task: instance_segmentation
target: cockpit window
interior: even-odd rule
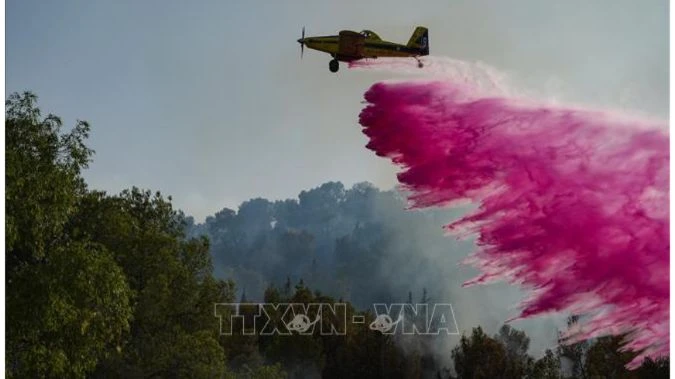
[[[369,30],[362,30],[360,34],[367,38],[375,39],[379,39],[379,36],[375,33]]]

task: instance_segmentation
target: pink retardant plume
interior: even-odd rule
[[[404,167],[398,178],[404,188],[410,190],[411,207],[430,207],[469,201],[480,206],[474,212],[447,226],[452,231],[466,235],[477,235],[477,250],[466,260],[481,271],[481,275],[464,285],[504,279],[530,290],[531,297],[523,301],[518,319],[553,312],[569,312],[588,316],[578,329],[568,331],[569,343],[608,334],[626,334],[624,349],[639,353],[627,367],[636,369],[646,357],[668,356],[669,340],[669,138],[666,125],[651,121],[632,120],[612,113],[539,105],[527,101],[502,97],[482,97],[468,86],[437,81],[428,82],[377,83],[364,95],[369,105],[360,113],[360,122],[370,140],[366,147]]]

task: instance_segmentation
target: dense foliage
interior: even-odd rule
[[[7,377],[244,378],[326,377],[393,378],[450,377],[473,378],[655,378],[668,376],[668,360],[646,361],[638,371],[629,372],[622,367],[632,356],[619,351],[620,338],[608,337],[551,350],[536,358],[529,353],[530,337],[524,332],[505,325],[491,337],[480,325],[454,340],[453,347],[444,347],[438,336],[385,335],[367,328],[375,316],[369,306],[374,302],[430,303],[453,296],[446,283],[458,284],[469,275],[450,270],[456,261],[438,227],[454,215],[447,212],[407,212],[396,192],[383,192],[364,182],[346,190],[342,184],[331,182],[300,194],[299,199],[272,202],[260,198],[243,203],[237,212],[226,208],[199,225],[172,207],[170,197],[133,187],[115,195],[89,189],[81,175],[94,153],[84,144],[90,130],[87,122],[78,122],[72,130],[63,131],[60,118],[52,115],[42,116],[32,93],[12,94],[6,102],[6,372]],[[347,303],[347,317],[364,316],[364,324],[349,324],[345,335],[221,335],[213,304],[239,300],[275,303]],[[465,300],[462,305],[472,313],[460,318],[460,325],[480,324],[482,308]]]
[[[214,302],[232,300],[234,284],[213,278],[207,239],[185,239],[183,215],[171,208],[170,199],[135,188],[114,196],[88,189],[79,173],[86,167],[92,153],[84,144],[90,127],[81,121],[69,132],[62,132],[60,119],[50,114],[42,119],[33,94],[12,95],[6,103],[6,207],[7,343],[6,374],[10,377],[195,377],[218,377],[226,372],[225,357],[213,311]]]

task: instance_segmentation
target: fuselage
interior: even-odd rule
[[[298,40],[301,46],[301,57],[305,47],[326,53],[334,57],[329,63],[329,70],[334,73],[339,70],[339,61],[349,62],[366,58],[389,57],[411,57],[417,60],[418,67],[422,68],[423,64],[419,57],[429,55],[429,41],[428,28],[421,26],[416,27],[407,44],[401,44],[383,40],[375,32],[368,30],[357,32],[346,30],[340,31],[338,35],[305,37],[303,27],[302,38]]]
[[[400,44],[382,40],[378,38],[365,38],[361,52],[361,56],[357,56],[341,54],[340,49],[340,36],[319,36],[315,37],[308,37],[297,41],[303,43],[308,48],[327,53],[342,61],[351,61],[363,58],[390,57],[408,57],[421,55],[419,49]]]

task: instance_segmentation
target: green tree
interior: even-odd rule
[[[171,203],[160,194],[133,188],[114,197],[98,192],[89,193],[83,201],[83,205],[70,226],[73,232],[87,236],[108,248],[124,271],[133,292],[134,315],[130,332],[121,350],[99,365],[97,376],[114,374],[124,377],[190,377],[200,372],[209,377],[225,374],[225,357],[223,348],[220,344],[218,318],[214,317],[214,303],[234,301],[234,284],[213,279],[208,240],[204,237],[185,239],[183,215],[172,208]]]
[[[52,114],[42,118],[35,95],[27,92],[22,94],[12,94],[6,102],[6,296],[7,338],[6,373],[8,377],[83,377],[94,368],[98,361],[119,347],[123,333],[128,329],[131,315],[130,290],[123,272],[108,249],[103,245],[84,236],[71,234],[65,227],[78,209],[86,187],[79,173],[87,166],[93,152],[83,144],[90,130],[87,122],[78,122],[70,132],[63,133],[61,120]]]
[[[68,133],[61,133],[61,121],[53,114],[42,119],[33,94],[11,95],[6,103],[7,303],[7,347],[6,374],[11,377],[110,377],[217,377],[225,374],[225,350],[220,340],[218,320],[214,315],[214,303],[233,301],[234,284],[213,279],[208,239],[204,238],[187,239],[185,233],[190,221],[159,194],[133,188],[115,196],[88,190],[79,172],[87,166],[93,152],[83,144],[89,133],[88,123],[80,122]]]
[[[574,378],[587,379],[586,356],[591,344],[589,341],[582,341],[571,344],[567,344],[562,338],[559,339],[558,354],[561,360],[561,365],[569,366],[569,374]],[[572,328],[575,324],[579,322],[579,315],[573,315],[567,318],[567,324],[568,328]]]
[[[494,339],[502,343],[506,351],[507,358],[505,375],[508,377],[519,378],[524,376],[532,363],[531,357],[527,354],[530,341],[525,332],[517,330],[508,325],[503,325]]]
[[[618,378],[625,379],[640,378],[638,370],[629,370],[624,366],[635,357],[635,353],[631,352],[620,352],[622,336],[607,336],[599,338],[592,344],[587,352],[585,366],[588,378]]]
[[[27,91],[20,95],[16,93],[12,94],[6,102],[5,154],[6,158],[6,249],[13,253],[7,255],[6,261],[8,274],[21,269],[24,265],[33,263],[43,259],[54,243],[59,242],[65,224],[77,205],[78,197],[86,187],[80,175],[81,170],[87,167],[93,152],[83,144],[88,135],[90,126],[84,121],[79,121],[71,131],[65,133],[61,132],[62,123],[59,117],[50,114],[43,118],[37,104],[37,96]]]
[[[485,334],[480,326],[472,329],[472,334],[468,337],[463,335],[460,340],[460,344],[452,350],[452,356],[455,366],[455,370],[459,378],[469,378],[473,379],[490,378],[506,378],[507,366],[507,353],[503,344]]]
[[[669,362],[669,357],[665,357],[654,360],[647,358],[637,370],[638,373],[641,378],[666,379],[670,377]]]
[[[534,362],[527,376],[528,378],[537,379],[557,379],[561,378],[561,374],[560,359],[554,352],[547,348],[543,357]]]
[[[287,373],[283,369],[282,365],[279,363],[271,365],[262,365],[252,368],[246,366],[236,373],[228,375],[227,378],[238,379],[284,379],[288,377]]]

